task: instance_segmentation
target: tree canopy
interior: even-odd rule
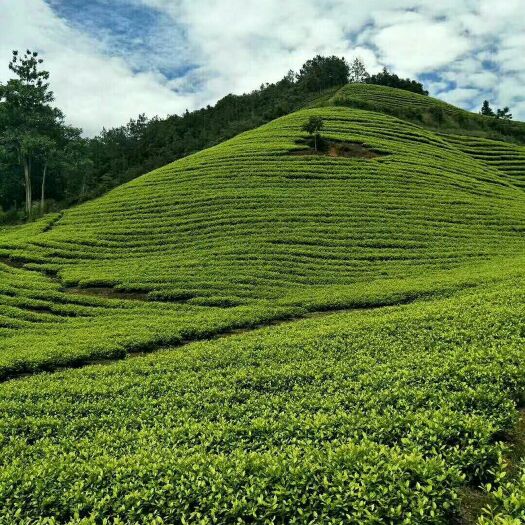
[[[480,114],[486,116],[490,117],[494,117],[497,119],[512,120],[513,116],[510,112],[510,109],[507,105],[503,108],[498,108],[495,113],[488,100],[484,100],[484,101],[480,110]]]
[[[302,127],[303,131],[305,131],[314,138],[314,146],[316,152],[317,150],[319,133],[324,128],[324,122],[322,118],[318,116],[311,116],[305,123]]]
[[[341,58],[334,56],[325,57],[318,55],[305,63],[300,70],[297,79],[299,85],[310,91],[320,91],[335,86],[347,84],[349,77],[350,67],[345,58]]]
[[[424,95],[429,95],[428,91],[424,88],[423,84],[414,80],[407,78],[403,79],[396,74],[392,73],[385,67],[381,72],[367,77],[364,81],[370,84],[382,85],[392,87]]]
[[[28,50],[21,56],[15,49],[12,54],[12,59],[8,66],[14,75],[6,84],[0,84],[0,163],[7,184],[1,184],[0,197],[4,204],[12,198],[15,203],[20,198],[19,189],[24,188],[24,214],[29,221],[34,215],[33,207],[34,187],[35,179],[40,183],[41,207],[42,213],[45,199],[45,185],[48,172],[53,169],[67,157],[68,144],[72,140],[80,140],[80,131],[65,125],[63,113],[50,105],[54,100],[53,92],[49,88],[49,73],[41,68],[43,61],[36,52]]]

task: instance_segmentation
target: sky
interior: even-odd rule
[[[240,94],[257,88],[264,82],[276,82],[292,69],[297,71],[306,60],[318,54],[361,58],[373,74],[385,66],[398,74],[421,80],[432,95],[469,110],[477,111],[485,98],[495,107],[510,106],[515,119],[525,120],[525,0],[0,0],[0,83],[11,77],[7,66],[13,49],[39,51],[48,71],[57,106],[65,112],[68,123],[83,128],[85,135],[92,136],[107,128],[121,125],[143,113],[150,117],[179,113],[214,103],[228,93]]]

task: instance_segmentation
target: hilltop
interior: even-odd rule
[[[144,175],[99,198],[27,225],[0,231],[0,334],[1,416],[0,435],[8,436],[2,458],[6,466],[0,485],[0,517],[39,518],[36,508],[62,523],[95,523],[107,516],[129,523],[175,522],[222,523],[242,522],[301,523],[320,519],[360,523],[441,523],[461,515],[458,495],[463,486],[492,479],[503,447],[495,442],[516,423],[517,407],[525,388],[519,364],[523,357],[523,286],[525,254],[525,146],[520,145],[525,123],[491,121],[425,96],[381,86],[351,84],[307,103],[307,107]],[[302,126],[312,115],[322,119],[326,152],[314,152]],[[42,375],[36,372],[80,366],[81,370]],[[287,324],[247,334],[240,332],[279,322]],[[233,333],[227,340],[186,343]],[[43,479],[41,491],[35,487],[36,472]],[[32,425],[26,425],[20,414],[30,414]]]

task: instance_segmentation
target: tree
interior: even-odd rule
[[[349,82],[354,83],[365,83],[370,76],[366,69],[365,65],[360,58],[356,57],[353,61],[350,67],[349,74]]]
[[[480,112],[481,115],[493,117],[496,115],[490,106],[490,105],[488,100],[484,100]]]
[[[314,138],[314,145],[315,151],[317,151],[318,139],[320,136],[320,132],[324,127],[324,122],[322,118],[317,116],[311,116],[305,124],[303,125],[302,130],[305,131]]]
[[[506,120],[512,120],[513,116],[510,112],[510,110],[508,106],[506,106],[502,109],[497,109],[496,116],[496,118]]]
[[[385,66],[382,71],[374,75],[365,78],[364,82],[371,84],[389,86],[427,96],[429,94],[427,90],[425,90],[423,84],[414,80],[408,78],[402,79],[397,74],[391,73]]]
[[[350,68],[345,59],[334,56],[328,57],[318,55],[312,59],[307,61],[302,67],[297,77],[298,84],[308,91],[321,91],[328,88],[348,83],[349,72]]]
[[[14,152],[19,163],[23,170],[25,193],[25,210],[27,219],[32,220],[32,168],[35,161],[49,145],[49,140],[45,131],[61,116],[48,104],[54,100],[53,94],[49,89],[49,84],[45,82],[49,77],[49,72],[38,69],[43,60],[38,58],[38,53],[27,50],[23,57],[19,56],[18,51],[13,51],[12,59],[8,67],[18,78],[11,79],[4,85],[0,84],[0,104],[3,108],[0,112],[0,141],[7,150]]]
[[[43,136],[40,141],[39,148],[35,153],[42,167],[41,188],[40,208],[40,212],[43,216],[44,213],[46,181],[49,165],[57,161],[57,144],[53,139]]]

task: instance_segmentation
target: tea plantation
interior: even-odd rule
[[[525,496],[520,457],[510,469],[511,439],[525,396],[525,146],[517,144],[521,123],[512,123],[516,142],[475,135],[461,129],[432,129],[433,124],[392,116],[397,104],[462,114],[461,110],[435,100],[389,88],[351,85],[312,106],[157,170],[116,189],[98,199],[28,225],[0,230],[0,524],[228,524],[232,523],[429,524],[457,523],[512,524],[525,520]],[[323,118],[322,141],[369,156],[314,152],[302,126],[312,115]],[[476,493],[479,505],[467,503],[467,493]]]

